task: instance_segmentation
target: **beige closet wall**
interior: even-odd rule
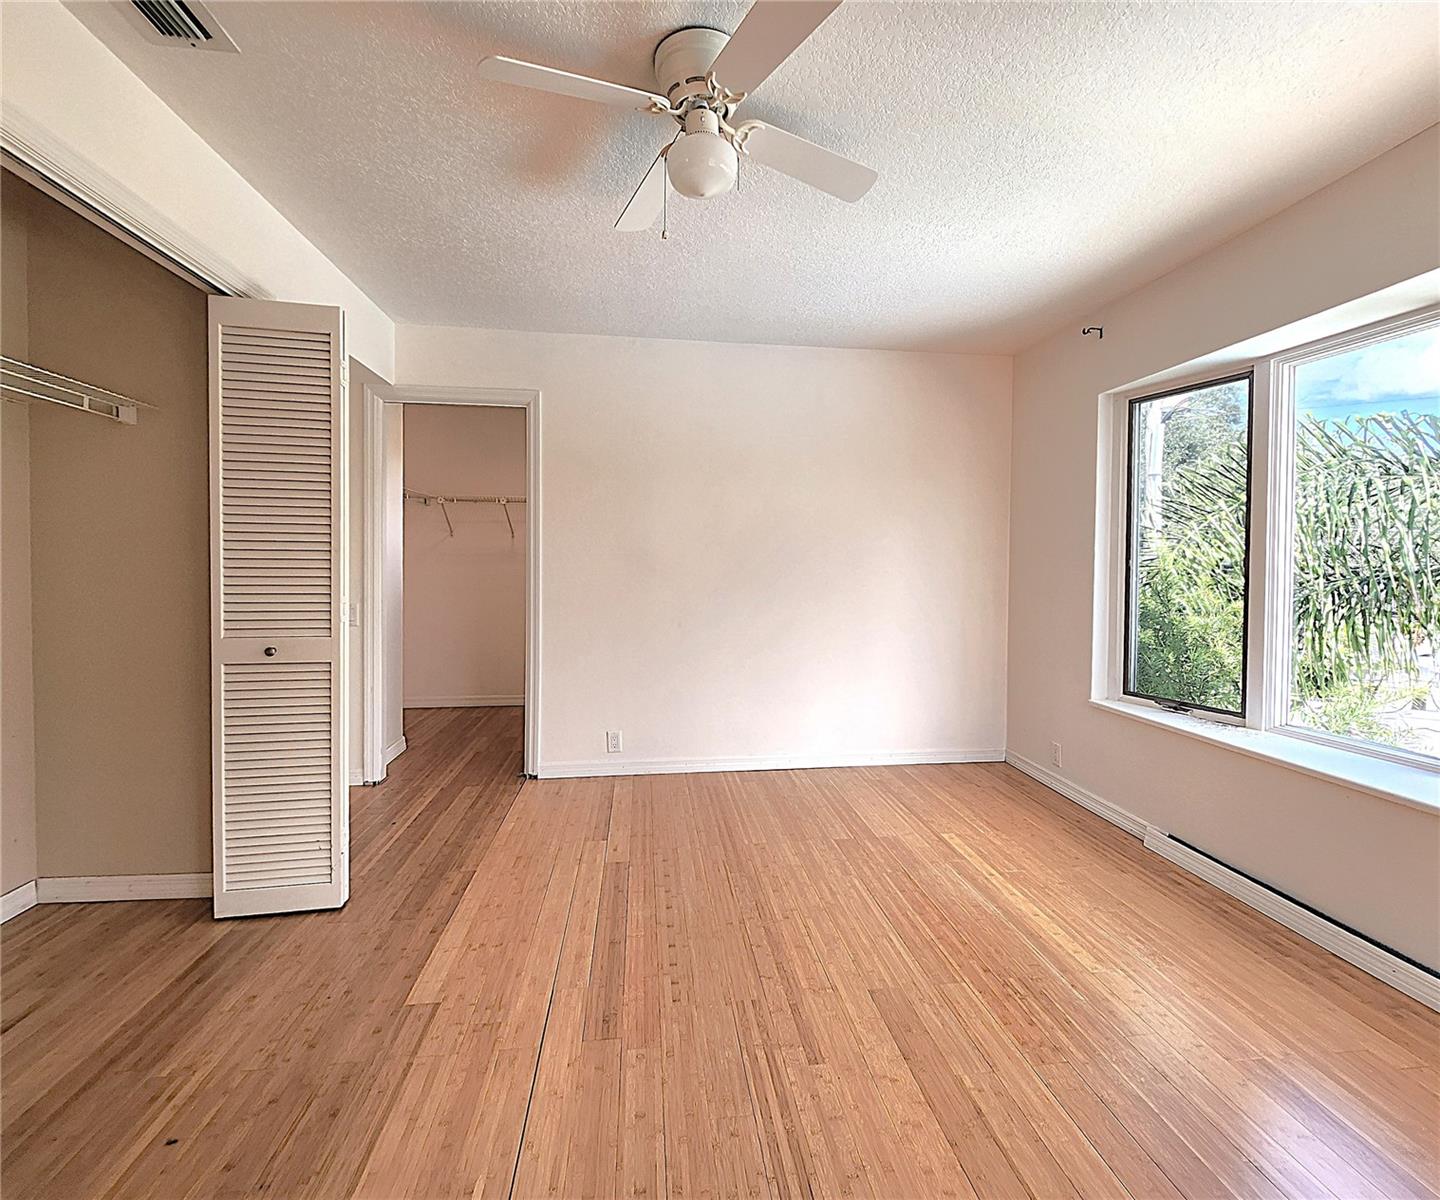
[[[0,895],[37,878],[36,855],[30,537],[29,409],[24,404],[5,402],[0,407],[0,550]],[[0,202],[0,353],[23,359],[28,355],[27,270],[27,222],[22,211],[10,203],[9,175]]]
[[[36,364],[155,403],[133,428],[39,403],[30,408],[30,482],[38,873],[42,877],[209,872],[210,857],[207,376],[206,299],[201,292],[54,202],[7,176],[3,208],[26,224],[29,359]]]
[[[439,509],[410,502],[404,506],[404,702],[407,707],[522,703],[524,694],[526,504],[510,505],[514,538],[498,505],[450,505],[453,538]],[[413,404],[404,406],[404,485],[429,494],[526,495],[526,413],[519,408]]]

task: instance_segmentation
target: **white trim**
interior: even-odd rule
[[[1440,810],[1440,779],[1432,768],[1398,762],[1296,737],[1286,732],[1224,725],[1193,715],[1174,713],[1125,701],[1093,699],[1089,703],[1099,709],[1163,728],[1297,771],[1346,788],[1359,791],[1433,814]]]
[[[971,763],[996,763],[1004,760],[1005,752],[999,749],[970,750],[875,751],[852,754],[791,754],[747,756],[724,758],[621,760],[615,761],[595,760],[542,763],[535,774],[543,779],[780,770],[866,767],[871,766]]]
[[[1149,827],[1143,819],[1083,788],[1064,777],[1038,764],[1011,751],[1006,751],[1004,761],[1047,787],[1078,804],[1134,836],[1142,839]]]
[[[366,687],[366,723],[367,749],[384,735],[377,731],[372,733],[369,710],[373,706],[383,713],[383,591],[384,481],[383,456],[371,443],[378,438],[384,403],[415,404],[458,404],[501,407],[520,407],[526,410],[527,469],[526,570],[526,666],[525,697],[512,701],[524,704],[524,771],[538,776],[541,731],[542,635],[542,558],[543,494],[541,397],[539,390],[491,387],[398,386],[386,389],[384,397],[366,396],[365,524],[364,546],[367,558],[362,605],[367,651],[381,662],[374,688]]]
[[[157,209],[93,163],[79,155],[40,124],[13,105],[5,105],[0,126],[0,143],[9,167],[34,186],[188,282],[220,294],[263,298],[268,294],[261,287],[174,224]]]
[[[1005,762],[1139,839],[1145,847],[1308,940],[1432,1009],[1440,1011],[1440,978],[1380,946],[1209,857],[1190,848],[1126,810],[1098,796],[1050,770],[1012,752],[1006,752]]]
[[[386,766],[395,759],[407,749],[406,737],[402,735],[388,746],[384,750],[384,763]]]
[[[362,530],[361,634],[363,647],[361,781],[384,779],[386,761],[383,757],[385,706],[384,631],[380,604],[375,600],[383,595],[384,488],[375,484],[384,479],[384,396],[367,384],[363,388]]]
[[[0,896],[0,925],[34,907],[37,903],[37,880],[32,880],[13,889]]]
[[[58,877],[37,879],[38,902],[42,904],[197,898],[209,898],[212,894],[212,875],[208,873],[149,875],[112,875],[93,877]]]
[[[368,782],[365,778],[365,772],[360,769],[350,769],[347,775],[347,782],[349,787],[362,786]]]
[[[524,695],[462,695],[456,696],[409,698],[404,699],[404,708],[491,707],[509,707],[522,706],[524,702]]]
[[[397,385],[393,390],[392,401],[398,403],[451,405],[456,404],[507,407],[530,407],[539,395],[536,390],[498,387],[459,387],[420,385]]]
[[[1186,846],[1151,826],[1144,836],[1145,847],[1340,958],[1434,1010],[1440,1011],[1440,979],[1406,960],[1213,859]]]

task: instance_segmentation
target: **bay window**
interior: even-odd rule
[[[1426,771],[1440,770],[1440,310],[1432,307],[1249,361],[1233,361],[1175,383],[1106,396],[1112,469],[1102,536],[1109,540],[1109,605],[1098,644],[1106,659],[1096,698],[1111,705],[1170,710],[1336,748]]]

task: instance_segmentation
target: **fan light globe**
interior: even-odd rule
[[[667,165],[670,182],[678,192],[690,198],[703,199],[721,194],[733,188],[737,174],[737,154],[732,145],[716,131],[714,114],[704,113],[702,120],[687,120],[685,133],[670,148],[667,155]],[[691,114],[693,119],[701,114]]]

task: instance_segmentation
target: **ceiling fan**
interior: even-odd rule
[[[672,141],[662,148],[615,224],[620,231],[649,229],[665,207],[666,181],[680,194],[701,200],[729,191],[736,182],[739,154],[848,202],[859,200],[878,178],[874,170],[760,120],[731,123],[737,107],[838,8],[841,0],[755,0],[733,35],[705,27],[687,27],[672,32],[659,43],[654,54],[655,75],[662,94],[500,56],[487,57],[480,65],[480,75],[487,79],[670,117],[680,126]]]

